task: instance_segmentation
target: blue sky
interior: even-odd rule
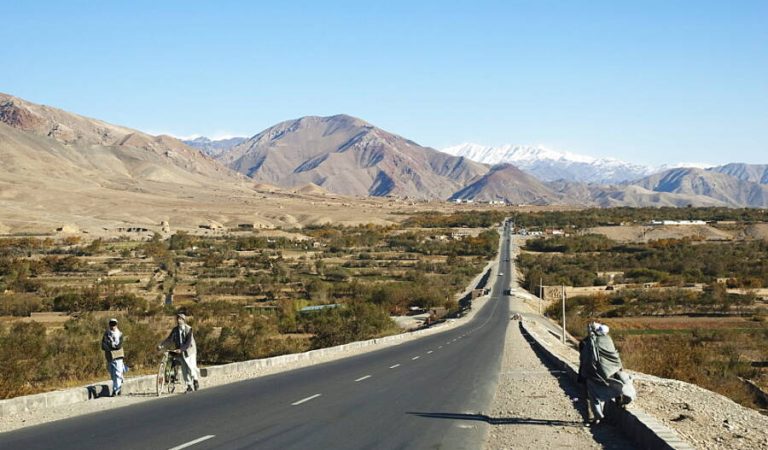
[[[252,135],[280,121],[307,115],[350,114],[425,145],[439,148],[464,142],[487,144],[539,144],[594,156],[610,156],[638,163],[733,162],[768,163],[768,1],[473,1],[469,2],[364,1],[216,2],[163,0],[119,2],[49,1],[7,2],[2,7],[0,91],[148,132],[178,135]]]

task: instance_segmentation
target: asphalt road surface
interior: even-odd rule
[[[494,287],[489,300],[473,319],[463,326],[388,348],[336,361],[158,400],[0,434],[0,449],[178,449],[346,449],[481,449],[489,426],[478,418],[487,410],[496,388],[506,330],[509,323],[509,302],[501,294],[511,283],[509,240],[504,237],[501,250],[501,274],[488,281]]]

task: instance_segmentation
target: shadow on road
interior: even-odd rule
[[[128,397],[158,397],[157,393],[153,392],[147,392],[139,393],[141,392],[138,392],[134,393],[124,394]],[[167,396],[171,394],[166,394]]]
[[[486,422],[492,425],[505,425],[510,424],[533,425],[558,426],[569,426],[580,427],[584,424],[579,421],[568,421],[530,418],[496,418],[481,414],[444,413],[436,413],[408,412],[407,414],[421,417],[430,418],[460,420],[464,420],[481,421]]]

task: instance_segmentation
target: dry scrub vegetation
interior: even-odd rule
[[[159,234],[147,241],[123,238],[86,240],[76,236],[60,239],[49,237],[0,237],[0,374],[0,399],[105,378],[106,369],[99,343],[108,317],[117,316],[126,338],[126,362],[136,374],[152,371],[158,361],[155,346],[173,325],[171,316],[180,309],[190,315],[199,348],[198,359],[204,364],[217,364],[319,348],[400,332],[389,316],[437,307],[455,315],[460,309],[456,296],[497,252],[498,232],[484,228],[454,234],[454,227],[487,227],[497,221],[496,213],[470,212],[448,216],[434,214],[402,226],[317,226],[294,231],[286,237],[264,236],[252,231],[234,232],[215,237],[178,232],[164,240]],[[325,307],[311,311],[301,311],[308,306]]]

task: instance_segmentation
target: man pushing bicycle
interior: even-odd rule
[[[187,386],[187,392],[199,390],[199,370],[197,366],[196,355],[196,346],[191,326],[186,323],[186,315],[179,312],[176,316],[177,326],[173,328],[167,338],[158,345],[158,349],[171,348],[170,352],[174,355],[175,361],[181,365],[183,378]]]

